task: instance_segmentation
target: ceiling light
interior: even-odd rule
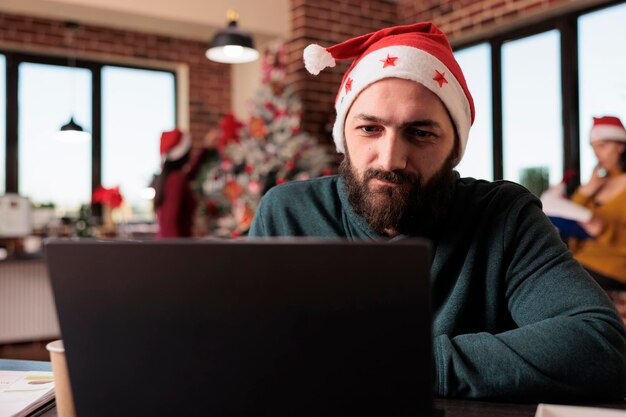
[[[71,117],[69,122],[61,127],[57,134],[57,138],[62,141],[67,142],[82,142],[90,140],[91,135],[87,132],[85,132],[83,128],[74,121],[73,117]]]
[[[242,31],[237,27],[238,15],[236,11],[229,9],[227,14],[228,26],[215,35],[206,53],[207,59],[217,62],[234,64],[251,62],[259,58],[259,52],[254,48],[254,42],[250,34]]]
[[[68,142],[83,142],[91,140],[91,135],[87,132],[85,132],[83,128],[74,121],[73,116],[71,116],[69,122],[62,126],[56,134],[56,138],[61,141]],[[70,92],[72,105],[72,111],[75,111],[75,76],[74,71],[76,67],[76,52],[74,42],[75,32],[78,28],[79,24],[75,22],[67,22],[66,27],[68,30],[67,35],[67,43],[71,50],[68,60],[68,66],[70,69],[72,79]]]

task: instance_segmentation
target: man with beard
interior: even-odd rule
[[[453,169],[463,154],[474,115],[473,101],[445,35],[429,22],[380,30],[325,49],[315,45],[305,48],[305,65],[314,75],[337,59],[356,58],[344,76],[335,104],[337,114],[333,135],[338,152],[346,154],[337,176],[290,183],[274,188],[261,200],[249,236],[307,236],[394,240],[410,235],[425,237],[433,241],[434,255],[432,263],[433,348],[436,368],[436,393],[441,396],[529,401],[574,401],[624,398],[626,391],[626,329],[608,298],[575,261],[543,213],[539,201],[523,187],[505,181],[491,182],[459,177]]]

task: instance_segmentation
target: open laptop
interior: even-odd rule
[[[264,239],[251,241],[98,241],[54,240],[47,243],[46,253],[78,417],[145,416],[270,416],[274,417],[383,416],[431,416],[434,381],[429,290],[430,247],[425,240],[406,240],[395,243],[289,239],[283,240]]]

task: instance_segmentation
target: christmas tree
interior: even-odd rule
[[[263,194],[275,185],[294,180],[302,180],[331,174],[334,158],[330,151],[319,143],[317,139],[311,135],[301,131],[301,102],[286,84],[286,51],[282,42],[271,44],[263,55],[261,87],[250,104],[250,117],[247,124],[240,124],[230,113],[220,122],[221,138],[218,145],[221,161],[208,168],[201,185],[211,234],[221,236],[237,236],[246,234],[250,226],[254,213]]]

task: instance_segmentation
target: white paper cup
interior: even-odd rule
[[[48,343],[46,347],[50,354],[55,382],[56,411],[58,417],[76,417],[73,399],[69,377],[63,342],[62,340],[58,340]]]

